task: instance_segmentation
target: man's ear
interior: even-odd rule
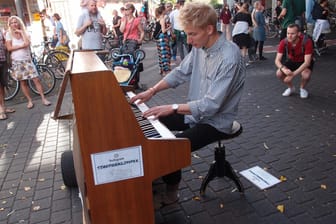
[[[208,35],[212,35],[216,30],[215,27],[211,25],[207,25],[206,30]]]

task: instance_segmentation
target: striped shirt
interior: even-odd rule
[[[225,133],[230,134],[233,122],[236,118],[238,111],[238,106],[243,90],[246,73],[245,65],[239,49],[234,43],[225,40],[225,35],[221,35],[214,45],[207,49],[198,48],[200,49],[193,48],[191,52],[185,57],[181,64],[169,73],[164,79],[168,83],[170,87],[174,88],[179,85],[188,81],[190,82],[188,94],[188,103],[192,115],[185,115],[185,122],[191,125],[198,123],[203,123],[208,124],[214,127],[218,130]]]

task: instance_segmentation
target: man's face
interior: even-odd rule
[[[88,11],[92,14],[96,14],[97,12],[97,6],[95,1],[89,1],[88,6]]]
[[[198,48],[206,47],[207,48],[211,46],[208,46],[209,39],[209,35],[213,32],[210,30],[212,30],[211,26],[209,26],[205,29],[197,28],[191,26],[187,26],[184,30],[187,35],[187,41],[189,45],[190,43],[193,47]]]
[[[287,28],[287,38],[288,42],[295,42],[297,39],[299,35],[299,32],[297,28],[295,27],[291,27],[293,28]]]
[[[165,7],[166,12],[167,11],[171,11],[172,9],[172,5],[170,4],[166,4]]]

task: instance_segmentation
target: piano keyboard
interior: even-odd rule
[[[139,104],[134,103],[131,107],[142,130],[144,134],[147,138],[176,138],[174,134],[164,125],[158,120],[156,119],[148,119],[143,117],[142,114],[149,109],[147,105],[143,103]],[[129,98],[131,98],[136,95],[132,92],[130,91],[126,93]]]

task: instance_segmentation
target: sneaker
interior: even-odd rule
[[[286,97],[291,95],[291,94],[295,92],[295,88],[293,87],[291,88],[287,88],[282,94],[282,96],[286,96]]]
[[[267,60],[267,58],[263,56],[262,56],[258,59],[261,60]]]
[[[300,88],[300,97],[303,98],[303,99],[308,97],[308,93],[307,90],[306,90],[302,88]]]

